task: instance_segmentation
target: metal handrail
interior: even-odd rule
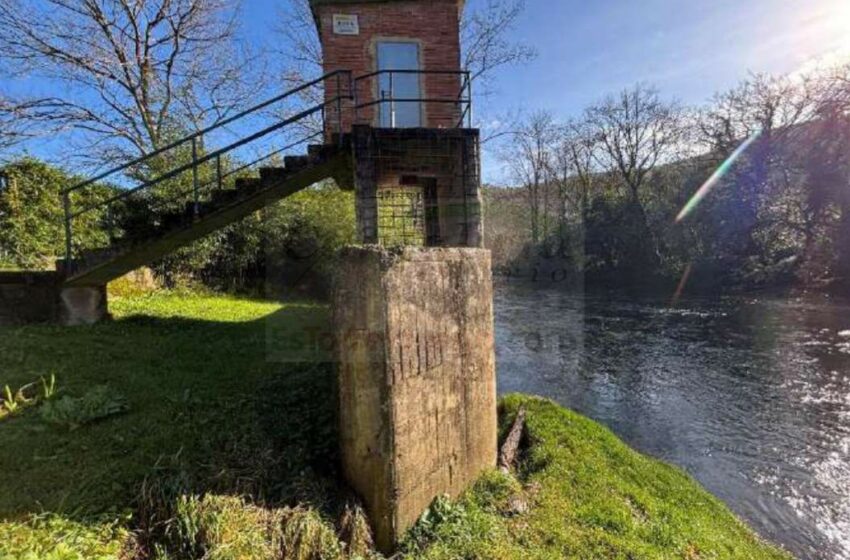
[[[460,70],[445,70],[383,69],[355,77],[353,82],[355,121],[359,121],[359,110],[386,103],[390,103],[391,107],[396,103],[435,103],[456,104],[464,107],[456,127],[461,127],[466,120],[467,126],[472,127],[472,83],[470,71]],[[462,76],[463,80],[457,98],[431,98],[427,97],[415,98],[394,98],[394,74],[437,75],[451,75]],[[357,99],[357,86],[360,82],[377,77],[382,75],[389,75],[389,97],[384,96],[360,104]]]
[[[211,182],[200,185],[198,172],[201,165],[216,160],[217,182],[220,186],[223,178],[221,170],[221,157],[225,154],[321,111],[323,122],[323,131],[327,106],[335,104],[337,108],[337,126],[342,134],[342,105],[344,100],[354,100],[352,72],[345,70],[336,70],[265,101],[217,123],[169,144],[150,153],[107,171],[61,191],[65,223],[65,253],[66,267],[71,267],[73,258],[73,240],[72,221],[83,214],[105,207],[109,216],[112,204],[125,199],[142,190],[150,188],[190,170],[192,174],[192,190],[194,194],[194,212],[197,216],[200,211],[200,190],[207,187]],[[336,96],[243,138],[224,147],[199,157],[197,142],[203,136],[324,82],[336,78]],[[75,212],[71,205],[71,194],[119,172],[123,172],[185,144],[191,144],[192,162],[180,165],[136,187],[124,190],[105,200],[87,206]],[[342,77],[347,77],[349,91],[343,95]],[[274,154],[280,153],[281,149],[273,152],[254,162],[262,161]],[[291,147],[303,143],[307,139],[294,143]]]
[[[265,101],[136,159],[111,169],[61,191],[65,222],[65,249],[66,267],[72,267],[73,240],[72,221],[82,215],[100,208],[106,208],[107,220],[111,222],[111,208],[114,203],[128,198],[137,192],[148,189],[188,171],[192,172],[192,188],[177,194],[178,198],[194,192],[194,214],[199,216],[200,208],[199,192],[215,182],[221,189],[223,179],[321,134],[328,133],[333,127],[328,128],[328,107],[335,106],[337,131],[341,139],[343,132],[343,104],[345,100],[351,101],[355,122],[359,121],[359,110],[386,102],[393,104],[406,102],[455,104],[464,107],[456,127],[462,127],[467,120],[467,126],[472,127],[472,82],[470,72],[457,70],[380,70],[362,75],[355,78],[350,70],[333,71]],[[212,152],[198,156],[198,140],[203,136],[313,87],[333,79],[336,81],[336,95],[305,110]],[[188,144],[192,148],[191,162],[180,165],[136,187],[122,190],[107,199],[74,211],[71,204],[71,194],[118,173],[127,171],[169,151]],[[322,120],[322,133],[318,133],[265,155],[250,163],[222,173],[222,156],[238,148],[319,112]],[[455,75],[464,77],[456,98],[394,98],[394,74],[443,75]],[[360,82],[386,74],[390,76],[390,96],[363,103],[357,103],[357,86]],[[216,178],[200,185],[199,166],[214,160],[216,168]],[[347,92],[343,94],[343,77],[347,80]]]
[[[308,89],[336,76],[338,80],[342,75],[351,76],[351,70],[336,70],[316,79],[292,89],[206,128],[191,134],[145,155],[88,179],[67,189],[62,192],[71,192],[92,184],[118,172],[126,170],[202,136],[232,123],[242,118]],[[353,99],[350,95],[343,98]]]
[[[118,194],[104,201],[95,203],[69,215],[71,219],[101,207],[129,197],[139,191],[150,188],[189,170],[197,171],[198,166],[217,158],[235,149],[278,130],[288,125],[321,111],[327,104],[334,103],[338,100],[334,98],[323,103],[241,139],[229,145],[198,158],[195,153],[192,161],[177,167],[135,188],[123,190]]]
[[[226,173],[221,173],[217,168],[216,178],[201,185],[199,189],[205,189],[214,184],[219,188],[222,188],[222,180],[235,175],[260,163],[300,145],[322,136],[323,132],[320,131],[309,135],[294,142],[288,144],[240,166],[230,169]],[[179,198],[193,193],[193,189],[186,189],[176,193],[174,197]],[[158,203],[163,203],[167,201],[155,201],[155,205]],[[221,159],[216,159],[218,164]]]

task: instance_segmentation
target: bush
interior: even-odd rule
[[[324,296],[328,291],[335,255],[339,248],[354,241],[356,232],[353,194],[339,189],[330,181],[309,188],[217,232],[165,258],[155,265],[156,272],[169,288],[198,281],[214,289],[279,297],[293,290],[315,296]]]
[[[6,267],[35,268],[39,269],[52,268],[56,257],[64,255],[64,213],[61,197],[61,191],[80,180],[63,170],[35,159],[27,157],[11,163],[0,169],[0,174],[6,178],[0,185],[0,261]],[[75,244],[85,247],[104,246],[107,242],[107,235],[102,225],[102,216],[95,211],[76,218],[73,223]],[[81,208],[109,195],[112,191],[109,187],[100,186],[72,195],[73,208]]]

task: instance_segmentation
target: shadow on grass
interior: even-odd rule
[[[69,329],[47,326],[3,330],[0,342],[0,385],[21,385],[49,372],[55,373],[61,393],[79,395],[96,385],[107,385],[126,396],[130,412],[70,431],[43,422],[36,408],[0,424],[0,519],[11,521],[50,511],[72,521],[88,522],[131,515],[130,528],[137,532],[139,546],[151,554],[151,542],[166,540],[183,497],[213,494],[239,497],[247,503],[268,508],[307,507],[331,519],[339,519],[349,494],[339,482],[334,366],[328,361],[326,342],[315,343],[327,335],[327,310],[318,306],[288,306],[260,319],[217,321],[138,315],[89,328]]]

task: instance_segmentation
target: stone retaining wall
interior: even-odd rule
[[[9,271],[0,273],[0,326],[10,326],[34,323],[54,322],[58,319],[59,297],[60,286],[59,277],[55,272]]]

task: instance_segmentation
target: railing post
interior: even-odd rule
[[[72,233],[71,218],[70,193],[65,189],[62,194],[65,219],[65,267],[66,271],[70,271],[72,255]]]
[[[466,74],[467,88],[468,110],[468,127],[473,129],[473,101],[472,82],[470,73],[467,70]]]
[[[115,237],[114,232],[114,218],[112,208],[112,204],[106,204],[106,213],[107,231],[109,238],[110,243],[112,243]]]
[[[394,73],[391,71],[389,71],[389,83],[390,105],[390,128],[395,128],[396,126],[395,99],[394,92]]]
[[[191,141],[192,155],[193,188],[194,210],[194,216],[198,217],[200,208],[199,205],[199,182],[198,177],[197,154],[197,140],[194,136]]]
[[[336,93],[337,115],[337,129],[338,137],[337,141],[340,142],[341,140],[343,130],[342,109],[341,77],[341,73],[336,73]]]
[[[221,154],[216,155],[216,175],[217,189],[222,191],[222,175],[221,158]]]

